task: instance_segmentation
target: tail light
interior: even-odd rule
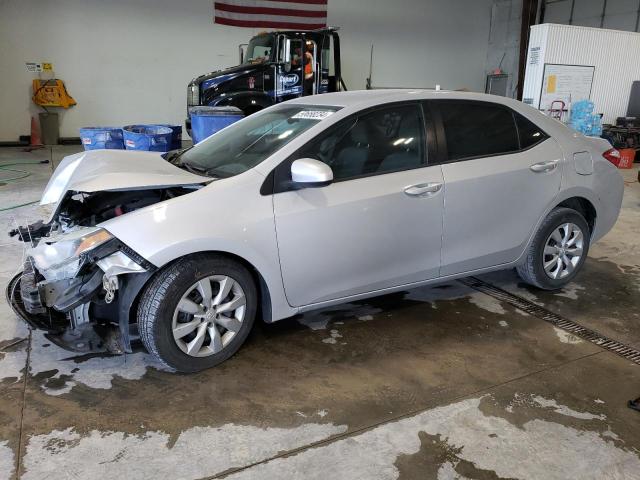
[[[619,151],[614,148],[612,148],[603,153],[603,157],[617,167],[618,167],[619,163],[621,159],[621,155]]]

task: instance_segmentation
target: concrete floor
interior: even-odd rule
[[[271,325],[258,325],[241,351],[228,362],[212,370],[188,376],[165,372],[142,350],[124,357],[77,357],[48,343],[40,333],[27,331],[0,299],[0,477],[29,479],[110,478],[349,479],[497,479],[640,478],[640,413],[628,409],[625,402],[640,395],[640,367],[491,297],[454,282],[444,287],[419,289],[308,314]],[[640,189],[635,170],[624,172],[627,180],[623,212],[614,231],[591,249],[588,262],[576,282],[562,292],[542,292],[523,286],[512,270],[482,278],[614,338],[640,348],[639,300],[640,278]],[[37,199],[51,171],[49,165],[28,165],[31,177],[0,187],[0,208]],[[4,285],[19,267],[23,251],[20,243],[0,239],[0,284]],[[37,208],[32,206],[0,213],[0,232],[38,217]],[[0,149],[0,164],[13,160],[35,161],[49,156],[49,152],[23,153],[15,149]],[[52,152],[56,162],[74,149],[58,147]]]

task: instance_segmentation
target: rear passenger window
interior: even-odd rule
[[[449,160],[457,160],[474,157],[498,155],[519,150],[518,134],[513,114],[509,109],[491,104],[485,104],[477,102],[438,102],[445,130],[448,155]]]
[[[417,168],[425,165],[425,144],[422,111],[419,105],[401,105],[382,108],[339,124],[309,143],[296,154],[297,158],[311,157],[320,160],[332,168],[335,180],[343,180],[356,177],[386,173]]]
[[[538,127],[535,124],[518,113],[514,112],[514,114],[519,134],[520,146],[521,149],[527,149],[549,137]]]

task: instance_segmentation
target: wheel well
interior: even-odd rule
[[[227,257],[243,265],[251,274],[256,284],[259,296],[257,318],[262,318],[263,322],[270,323],[272,320],[272,309],[270,293],[265,280],[258,270],[249,262],[245,259],[237,255],[226,252],[206,252]]]
[[[589,227],[590,233],[593,233],[595,226],[596,216],[596,211],[594,207],[590,201],[582,197],[572,197],[561,202],[557,207],[564,207],[573,209],[580,213],[585,219]]]
[[[265,280],[259,272],[250,262],[239,256],[227,252],[213,251],[203,252],[195,252],[187,256],[198,254],[209,254],[223,256],[233,260],[243,265],[249,271],[253,278],[256,285],[259,297],[258,302],[257,318],[262,318],[263,322],[270,323],[272,320],[272,307],[270,293]],[[148,279],[137,294],[130,308],[130,321],[136,321],[137,317],[137,308],[141,294],[158,272],[171,264],[186,257],[179,257],[161,268]]]

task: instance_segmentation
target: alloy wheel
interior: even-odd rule
[[[546,241],[543,256],[543,265],[545,273],[552,279],[561,279],[571,274],[579,263],[583,255],[584,239],[584,235],[580,227],[573,223],[564,223],[555,228]]]
[[[192,357],[204,357],[221,352],[231,341],[241,328],[246,313],[246,298],[243,290],[239,283],[229,276],[221,275],[214,275],[202,279],[189,287],[178,303],[173,316],[172,327],[173,337],[180,350]]]

